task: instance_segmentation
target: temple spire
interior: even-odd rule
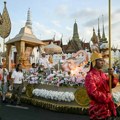
[[[93,30],[93,36],[91,38],[92,43],[94,44],[98,44],[98,37],[96,35],[94,27]]]
[[[104,22],[104,16],[102,14],[102,18],[103,30],[101,41],[101,43],[107,43],[107,39],[105,35]]]
[[[102,18],[103,26],[103,31],[102,38],[105,38],[105,34],[104,27],[104,16],[102,14]]]
[[[53,40],[54,41],[55,41],[56,33],[54,33]]]
[[[73,37],[74,41],[75,39],[79,39],[78,28],[76,21],[75,19],[75,21],[73,31]]]
[[[73,31],[73,36],[71,42],[72,46],[74,47],[76,51],[83,49],[82,47],[82,43],[80,39],[79,40],[78,27],[76,21],[76,19],[74,24]]]
[[[99,41],[101,38],[99,25],[99,17],[98,20],[98,35]]]
[[[31,30],[32,28],[31,16],[30,7],[27,14],[27,18],[26,25],[25,26],[29,27]]]
[[[63,39],[62,41],[63,37],[63,33],[61,36],[60,47],[63,47]]]

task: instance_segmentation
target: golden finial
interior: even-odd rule
[[[6,8],[6,3],[8,2],[4,1],[4,5]]]

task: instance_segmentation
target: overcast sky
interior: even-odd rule
[[[44,39],[49,39],[53,38],[54,34],[56,36],[56,40],[61,38],[61,37],[63,33],[63,39],[65,44],[72,37],[73,33],[73,26],[76,19],[76,23],[77,21],[79,32],[79,37],[87,42],[90,41],[91,37],[92,37],[93,27],[95,28],[97,34],[97,26],[98,18],[100,18],[100,29],[102,34],[102,13],[104,16],[105,32],[107,38],[108,36],[108,0],[6,0],[7,4],[7,8],[11,19],[12,25],[12,30],[10,34],[10,36],[6,39],[7,41],[9,37],[11,38],[15,37],[16,34],[18,34],[21,28],[24,27],[27,17],[27,12],[29,8],[31,9],[31,13],[32,23],[33,32],[36,36],[38,38],[43,40]],[[120,49],[120,44],[119,40],[120,36],[119,31],[120,33],[120,0],[111,0],[112,2],[112,9],[111,7],[112,13],[112,45],[119,46]],[[2,14],[4,3],[3,5],[4,0],[0,0],[0,11]],[[0,41],[2,41],[1,37]]]

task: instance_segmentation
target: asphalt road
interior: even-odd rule
[[[89,120],[89,117],[87,116],[85,116],[73,114],[60,113],[47,110],[43,109],[42,109],[39,107],[37,107],[29,105],[15,106],[13,105],[0,103],[0,115],[1,119],[0,120]]]

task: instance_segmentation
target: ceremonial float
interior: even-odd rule
[[[62,63],[57,64],[58,67],[59,65],[59,70],[52,67],[50,71],[50,74],[47,73],[48,70],[44,69],[41,64],[38,70],[38,74],[36,75],[30,74],[26,71],[24,74],[25,78],[25,84],[24,84],[26,89],[22,97],[22,101],[28,103],[35,105],[40,106],[44,108],[56,111],[65,112],[76,113],[83,114],[87,114],[87,111],[89,103],[89,99],[87,95],[86,91],[84,87],[85,77],[88,70],[89,72],[89,68],[88,53],[83,50],[81,50],[74,54],[73,55],[73,56]],[[29,81],[31,77],[37,77],[38,79],[38,84],[29,84],[28,80]]]
[[[30,84],[26,83],[25,86],[26,90],[24,95],[22,97],[22,101],[27,103],[31,104],[55,111],[72,113],[85,114],[87,114],[87,112],[89,105],[90,100],[87,94],[84,86],[85,78],[86,75],[90,68],[90,64],[88,55],[86,51],[82,50],[81,50],[76,53],[73,54],[71,58],[69,58],[62,63],[58,63],[57,65],[59,66],[57,70],[53,67],[50,71],[48,75],[47,71],[41,65],[39,69],[38,68],[38,73],[37,75],[39,84]],[[119,106],[120,100],[120,95],[119,84],[116,88],[112,89],[113,98],[115,103]],[[26,80],[29,79],[35,75],[32,75],[32,76],[27,73],[25,73],[25,76]],[[108,66],[107,59],[106,62],[106,69]],[[92,47],[93,51],[95,50]],[[106,56],[105,59],[106,59],[108,58]],[[105,56],[105,52],[104,50],[104,54]],[[107,52],[106,55],[107,56]]]
[[[30,104],[41,107],[47,109],[60,112],[74,113],[81,114],[88,114],[88,109],[90,100],[86,92],[86,90],[84,86],[85,78],[86,75],[90,68],[90,64],[88,55],[86,51],[82,50],[81,50],[76,53],[73,54],[71,58],[69,58],[62,63],[59,62],[58,64],[54,65],[51,69],[44,69],[44,68],[41,64],[40,66],[37,74],[31,74],[27,71],[24,71],[24,75],[25,79],[23,93],[21,100],[21,101],[25,103]],[[116,88],[112,89],[112,90],[114,101],[119,106],[120,99],[120,95],[119,84]],[[31,85],[30,82],[29,82],[31,78],[34,78],[38,80],[37,84],[33,82]],[[55,67],[56,65],[58,66],[57,69]],[[10,94],[7,95],[10,96]]]

